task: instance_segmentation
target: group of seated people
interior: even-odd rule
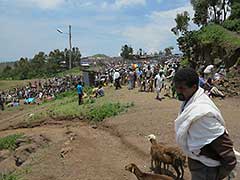
[[[199,79],[199,86],[203,88],[204,89],[206,94],[210,97],[219,97],[224,98],[225,96],[225,94],[219,90],[216,86],[217,85],[218,85],[222,84],[224,80],[223,78],[219,76],[217,79],[215,75],[214,78],[214,79],[210,77],[209,76],[207,80],[205,80],[203,74],[200,74]]]

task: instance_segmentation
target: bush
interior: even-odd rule
[[[7,137],[0,138],[0,150],[4,149],[15,150],[16,148],[16,140],[23,137],[23,134],[12,134],[14,135],[5,136]]]

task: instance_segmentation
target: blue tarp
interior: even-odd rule
[[[26,100],[25,98],[25,103],[34,103],[35,102],[35,98],[27,98]]]

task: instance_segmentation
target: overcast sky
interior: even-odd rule
[[[40,51],[47,53],[54,49],[61,49],[68,48],[68,35],[59,33],[55,30],[58,28],[67,33],[68,31],[68,25],[72,25],[72,45],[79,48],[83,56],[93,55],[99,53],[105,54],[111,56],[118,56],[122,45],[126,44],[130,45],[136,50],[140,48],[147,52],[151,52],[158,51],[166,47],[173,46],[177,51],[176,38],[170,30],[175,24],[174,19],[177,13],[180,13],[186,10],[192,15],[193,11],[191,6],[189,0],[169,0],[165,1],[161,0],[0,0],[0,22],[1,26],[0,31],[0,61],[15,61],[20,59],[20,57],[26,57],[31,58]]]

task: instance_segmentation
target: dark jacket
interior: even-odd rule
[[[233,150],[233,143],[230,138],[228,134],[225,131],[224,133],[209,144],[204,146],[201,150],[200,155],[204,155],[215,160],[216,160],[220,161],[221,165],[219,168],[219,179],[223,179],[233,170],[237,163],[237,160]]]

